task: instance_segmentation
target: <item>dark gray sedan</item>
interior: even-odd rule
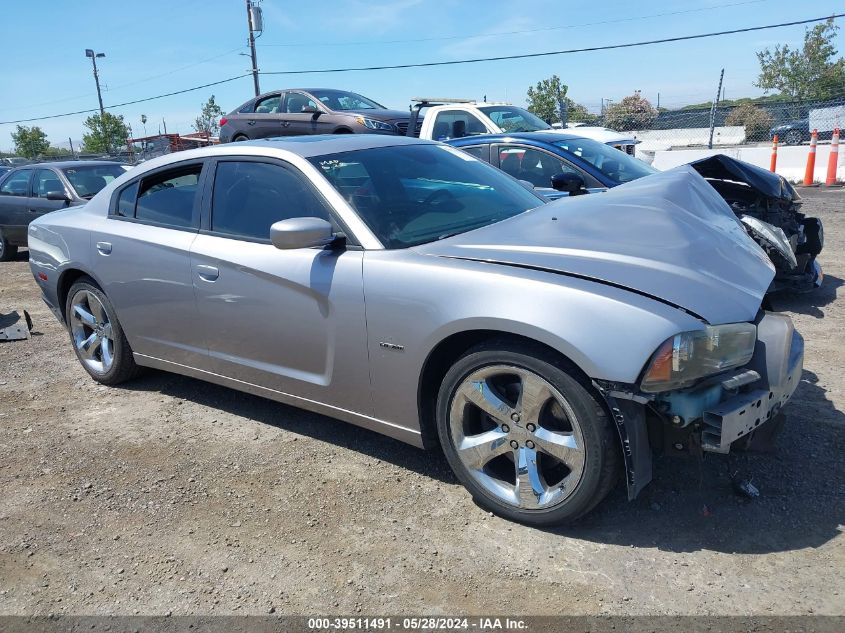
[[[405,135],[410,119],[410,112],[390,110],[378,103],[356,93],[331,89],[290,89],[266,93],[250,100],[220,120],[220,142],[240,141],[274,137],[321,134],[366,133]]]
[[[65,161],[29,165],[11,170],[0,177],[0,261],[7,261],[15,257],[19,246],[26,246],[27,227],[32,220],[45,214],[65,207],[84,204],[110,182],[124,173],[124,169],[119,163],[100,161]]]

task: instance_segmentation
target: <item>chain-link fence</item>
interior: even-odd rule
[[[809,142],[812,130],[816,128],[820,142],[830,141],[834,128],[845,127],[845,94],[835,99],[798,102],[771,99],[753,103],[731,104],[718,103],[715,107],[693,107],[670,110],[653,108],[643,101],[623,102],[609,106],[595,124],[622,131],[628,131],[639,141],[638,150],[652,151],[685,148],[706,147],[710,144],[712,126],[712,146],[717,147],[768,144],[776,133],[781,144],[796,145]]]

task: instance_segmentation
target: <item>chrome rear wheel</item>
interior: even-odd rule
[[[114,363],[114,342],[112,325],[108,313],[100,299],[92,291],[85,289],[80,289],[73,296],[70,303],[69,320],[73,342],[80,361],[91,371],[100,374],[107,374]]]

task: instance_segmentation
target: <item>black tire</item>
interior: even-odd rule
[[[248,141],[249,139],[246,135],[240,134],[238,134],[232,138],[232,142],[239,142]]]
[[[98,382],[105,385],[116,385],[132,379],[139,375],[141,370],[135,363],[132,350],[119,323],[113,306],[106,295],[93,279],[83,275],[71,286],[66,299],[66,318],[72,346],[82,367]],[[72,306],[75,298],[81,292],[87,292],[95,295],[106,312],[111,329],[111,334],[113,361],[106,371],[97,371],[87,364],[75,342],[72,327]]]
[[[14,246],[10,244],[1,231],[0,232],[0,262],[5,262],[14,260],[16,258],[18,251],[18,246]]]
[[[439,438],[446,457],[456,475],[481,507],[507,519],[534,526],[552,526],[571,522],[583,516],[600,503],[619,480],[621,458],[618,437],[606,411],[598,396],[570,363],[539,346],[516,345],[512,342],[502,340],[483,343],[471,349],[456,362],[444,377],[438,396],[436,418]],[[584,443],[584,464],[580,479],[566,498],[555,506],[539,509],[526,509],[505,503],[494,496],[478,483],[460,457],[452,439],[450,415],[453,400],[463,380],[484,367],[506,365],[532,372],[554,387],[567,402],[575,414]]]
[[[804,136],[800,130],[788,130],[784,136],[784,141],[786,145],[798,145],[802,143],[804,139]]]

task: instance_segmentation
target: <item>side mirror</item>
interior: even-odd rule
[[[569,172],[570,173],[560,173],[556,174],[551,177],[551,182],[553,189],[563,192],[568,192],[569,196],[579,195],[588,193],[586,190],[586,184],[584,178],[578,174]]]
[[[70,202],[70,199],[66,192],[56,190],[58,191],[50,191],[46,193],[46,199],[53,201],[59,201]]]
[[[333,227],[328,221],[314,217],[301,217],[279,221],[272,224],[270,228],[270,240],[276,248],[285,250],[326,246],[334,240]]]
[[[301,112],[304,113],[315,114],[317,115],[322,114],[322,111],[318,108],[314,106],[307,106],[307,105],[302,107]]]

